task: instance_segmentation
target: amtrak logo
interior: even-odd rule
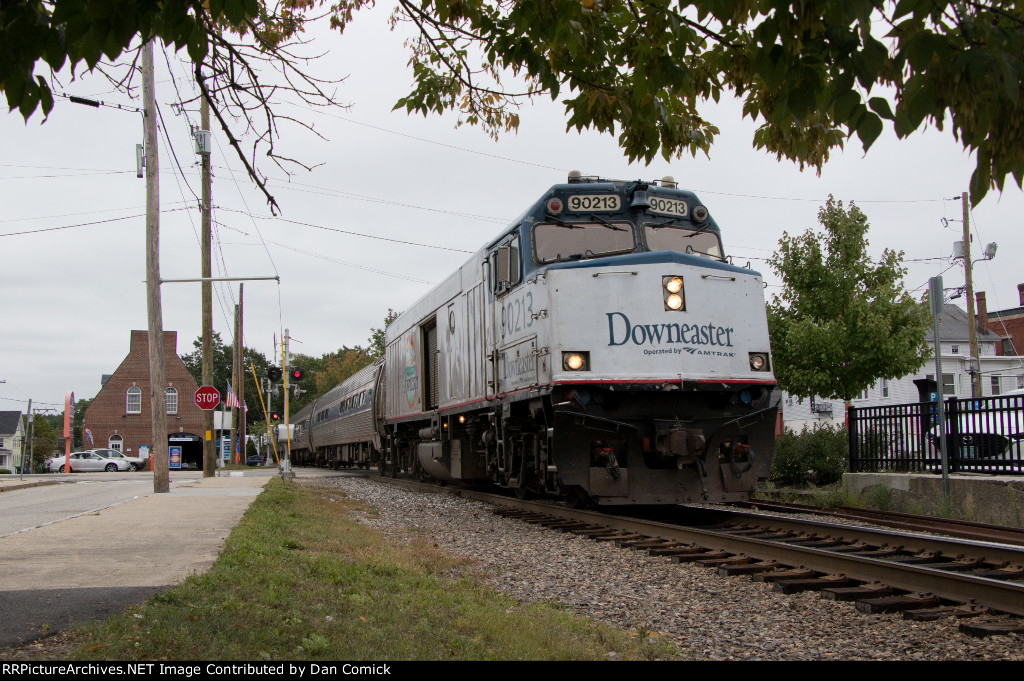
[[[680,344],[686,346],[681,349],[691,354],[730,356],[734,354],[718,350],[703,350],[700,346],[727,348],[733,347],[734,327],[722,327],[713,323],[699,324],[678,323],[634,324],[627,315],[621,312],[608,313],[609,346],[620,346],[631,343],[637,346],[656,346],[666,344]]]

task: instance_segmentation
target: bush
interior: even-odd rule
[[[770,475],[770,479],[779,484],[786,485],[812,484],[818,486],[832,484],[841,480],[848,464],[848,437],[846,428],[834,429],[826,426],[810,431],[806,427],[798,434],[788,430],[776,440],[775,452]]]

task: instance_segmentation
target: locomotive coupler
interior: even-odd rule
[[[656,450],[659,457],[664,460],[675,460],[679,469],[684,466],[697,464],[703,457],[707,442],[702,428],[687,428],[677,420],[671,428],[658,432],[656,436]]]

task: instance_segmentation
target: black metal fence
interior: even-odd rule
[[[932,402],[870,407],[850,407],[848,411],[850,472],[892,471],[897,472],[942,472],[942,461],[940,449],[937,404]],[[945,401],[946,445],[950,472],[970,472],[1015,475],[1024,474],[1024,394],[973,399],[950,398]]]

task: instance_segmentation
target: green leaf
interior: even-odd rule
[[[858,122],[856,132],[862,143],[865,153],[881,133],[883,129],[883,125],[881,119],[876,115],[869,112],[865,112]]]
[[[839,94],[833,107],[833,118],[838,123],[844,123],[849,121],[857,107],[861,102],[861,97],[856,91],[848,90]]]
[[[889,103],[885,98],[879,97],[874,97],[869,100],[869,107],[881,117],[888,120],[895,120]]]

